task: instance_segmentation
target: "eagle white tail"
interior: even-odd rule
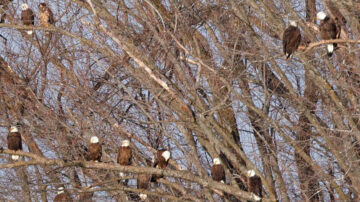
[[[19,156],[17,155],[13,155],[11,156],[12,160],[17,161],[19,158]]]
[[[141,194],[143,193],[139,194],[139,195],[142,200],[146,200],[147,196],[146,194]]]
[[[258,196],[252,193],[252,196],[255,201],[261,201],[261,197]]]
[[[292,59],[293,55],[294,54],[288,53],[285,54],[287,60],[288,58]]]
[[[33,31],[31,30],[29,30],[25,32],[29,35],[32,35]]]
[[[327,52],[329,57],[331,57],[333,53],[334,49],[334,45],[332,44],[328,44],[327,47]]]

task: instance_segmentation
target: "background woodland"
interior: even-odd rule
[[[0,55],[0,144],[3,149],[0,159],[0,201],[52,201],[56,194],[56,188],[63,185],[76,201],[137,201],[136,177],[138,173],[163,173],[165,177],[145,191],[150,201],[244,201],[253,199],[247,188],[244,173],[253,168],[262,180],[263,201],[358,201],[360,189],[360,74],[359,40],[360,24],[360,2],[356,0],[283,0],[216,0],[206,1],[184,0],[88,0],[58,0],[46,1],[54,14],[55,26],[42,27],[36,17],[33,36],[24,34],[28,27],[22,25],[20,18],[21,4],[26,2],[36,15],[40,1],[1,0]],[[317,29],[316,14],[323,10],[333,17],[343,14],[346,20],[342,26],[341,41],[332,57],[328,58]],[[286,60],[282,50],[281,37],[290,20],[297,20],[302,36],[301,46],[291,59]],[[18,123],[24,144],[21,161],[12,161],[9,154],[15,153],[6,149],[8,128]],[[92,135],[97,135],[103,147],[102,163],[86,161],[81,157]],[[132,167],[116,165],[117,152],[122,139],[130,139],[133,153]],[[157,149],[171,150],[171,157],[167,171],[151,168],[151,161]],[[226,172],[226,184],[212,181],[210,171],[212,159],[220,156]],[[126,181],[120,182],[119,171],[126,172]]]

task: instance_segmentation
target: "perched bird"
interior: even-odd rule
[[[333,19],[327,16],[325,12],[322,11],[317,13],[317,20],[320,20],[320,34],[323,40],[327,40],[336,39],[340,38],[340,34],[341,28]],[[327,53],[328,57],[331,57],[335,48],[337,47],[337,43],[332,43],[334,44],[327,44]]]
[[[50,24],[54,24],[55,23],[53,15],[53,13],[49,7],[48,7],[46,3],[40,3],[39,6],[39,18],[41,26],[48,28]],[[47,34],[50,32],[46,32]]]
[[[291,54],[297,50],[301,41],[301,34],[296,22],[294,21],[290,21],[290,26],[284,31],[283,36],[283,51],[287,58],[288,59],[291,55]]]
[[[224,183],[225,183],[225,173],[223,165],[221,164],[221,160],[218,158],[214,158],[213,161],[213,166],[211,167],[211,171],[212,177],[214,181],[218,181]]]
[[[22,19],[23,24],[27,26],[34,25],[35,14],[33,13],[32,9],[29,8],[28,5],[29,4],[23,3],[22,6],[21,21]],[[34,32],[32,30],[28,30],[25,32],[29,35],[30,35]]]
[[[164,149],[156,151],[158,152],[154,160],[154,167],[156,168],[163,169],[167,169],[168,161],[169,160],[171,155],[170,151]],[[157,180],[158,179],[164,177],[161,175],[153,175],[151,181],[156,182]]]
[[[18,150],[22,150],[22,143],[21,134],[19,132],[17,127],[15,126],[11,126],[8,135],[7,139],[8,143],[8,149],[11,150],[17,151]],[[19,156],[17,155],[13,155],[10,157],[14,160],[18,160],[19,158]]]
[[[137,178],[137,188],[140,189],[148,189],[149,184],[150,180],[150,175],[146,174],[139,174]],[[140,193],[139,196],[142,200],[146,200],[147,196],[146,194]]]
[[[170,158],[171,154],[168,150],[162,149],[163,150],[158,150],[157,155],[155,160],[154,165],[155,168],[166,169],[168,162],[168,161]]]
[[[121,165],[125,165],[126,166],[131,165],[132,152],[130,146],[129,148],[130,142],[129,140],[123,140],[121,143],[121,145],[118,151],[118,155],[117,162],[118,163]],[[123,177],[124,175],[124,173],[120,172],[120,176]]]
[[[42,26],[47,27],[51,24],[53,24],[55,23],[53,15],[53,13],[49,7],[48,7],[46,3],[40,3],[39,6],[39,19]]]
[[[87,160],[89,160],[99,162],[101,161],[102,151],[102,147],[97,136],[92,136],[90,140],[90,144],[88,149]]]
[[[262,185],[261,178],[258,176],[256,174],[254,170],[248,170],[247,173],[247,177],[248,191],[251,192],[256,195],[259,199],[260,200],[262,196]]]
[[[64,190],[64,186],[63,188],[62,186],[58,188],[58,191],[56,196],[53,201],[56,202],[71,202],[72,200],[68,193],[67,194]]]

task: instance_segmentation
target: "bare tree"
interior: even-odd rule
[[[54,23],[44,23],[39,16],[39,0],[28,1],[28,6],[36,15],[35,26],[24,26],[20,17],[22,1],[1,1],[0,46],[0,152],[0,201],[45,201],[54,199],[60,186],[75,201],[142,201],[145,194],[148,201],[317,201],[359,201],[360,183],[360,127],[359,120],[360,70],[359,44],[360,18],[358,1],[312,0],[297,1],[261,0],[238,1],[148,0],[134,1],[112,0],[56,0],[46,2],[54,16]],[[286,59],[282,52],[281,37],[290,20],[297,20],[302,36],[302,43],[291,59]],[[324,11],[341,26],[341,39],[321,41],[316,14],[320,11]],[[7,138],[10,126],[18,126],[23,142],[23,151],[7,150]],[[117,153],[122,141],[129,138],[132,152],[131,166],[117,165]],[[87,154],[92,136],[97,136],[102,147],[101,162],[88,161]],[[219,158],[225,170],[226,183],[212,180],[211,173],[214,158]],[[161,148],[172,152],[165,170],[153,165],[154,157]],[[338,46],[331,58],[327,57],[325,44],[337,42]],[[148,189],[142,189],[147,183],[137,186],[138,175],[150,181]],[[11,160],[11,153],[21,156],[18,161]],[[249,171],[256,174],[256,181],[251,182]],[[34,30],[32,35],[26,34],[25,30]],[[161,177],[152,181],[152,175]]]

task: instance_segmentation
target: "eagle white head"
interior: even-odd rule
[[[128,140],[124,140],[121,142],[121,146],[124,147],[128,147],[130,145],[130,141]]]
[[[99,142],[99,138],[96,136],[92,136],[90,140],[91,141],[89,142],[94,144]]]
[[[56,193],[60,194],[64,193],[64,187],[62,186],[58,188],[58,192]]]
[[[327,16],[325,12],[321,11],[317,13],[317,20],[324,20],[326,17]]]
[[[249,177],[252,177],[256,175],[255,171],[251,169],[252,170],[248,170],[247,173],[248,178]]]
[[[11,126],[10,129],[10,133],[14,133],[18,132],[18,128],[15,126]]]
[[[213,164],[216,165],[220,165],[221,164],[221,160],[218,158],[214,158],[213,160]]]
[[[23,11],[28,9],[28,4],[24,3],[22,5],[22,9]]]
[[[146,194],[141,194],[143,193],[139,194],[139,196],[142,200],[146,200],[147,196]]]
[[[291,26],[296,27],[297,27],[297,22],[292,20],[290,20],[289,23]]]
[[[165,161],[168,161],[171,155],[171,153],[170,152],[166,150],[166,151],[163,152],[161,156],[164,157]]]

